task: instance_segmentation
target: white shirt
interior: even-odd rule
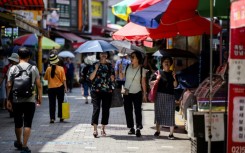
[[[130,64],[127,69],[126,75],[125,77],[126,79],[125,84],[125,88],[129,89],[129,93],[133,93],[133,94],[137,93],[142,90],[141,87],[141,67],[139,66],[136,68],[132,68],[132,64]],[[146,71],[143,67],[142,70],[142,78],[146,77]],[[124,73],[125,75],[125,70]]]

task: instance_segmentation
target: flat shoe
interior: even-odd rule
[[[160,136],[160,132],[155,132],[154,136],[159,137]]]
[[[94,138],[97,138],[98,134],[97,130],[96,132],[95,130],[93,133]]]
[[[22,144],[20,143],[17,142],[19,141],[14,141],[14,147],[18,149],[19,150],[23,149],[22,148]]]
[[[139,129],[137,129],[136,132],[136,137],[141,137],[141,133]]]

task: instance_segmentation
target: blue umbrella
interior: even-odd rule
[[[115,46],[103,40],[90,40],[92,41],[88,41],[80,45],[75,51],[75,52],[80,53],[85,53],[98,52],[102,52],[113,51],[118,50]]]
[[[195,11],[197,7],[198,3],[198,0],[187,0],[183,1],[177,0],[163,0],[151,6],[140,11],[137,11],[130,14],[130,21],[139,25],[154,29],[158,28],[158,27],[160,23],[170,25],[174,24],[181,21],[186,21],[184,20],[190,19],[195,15]]]
[[[134,12],[130,14],[130,21],[137,24],[144,26],[148,28],[157,28],[159,25],[161,17],[163,14],[167,9],[171,1],[172,0],[163,0],[141,11]]]

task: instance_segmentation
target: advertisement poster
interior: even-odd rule
[[[227,133],[228,131],[227,138],[227,153],[245,153],[245,76],[245,19],[245,0],[239,0],[231,3],[230,22],[230,35],[229,70],[229,88],[228,94],[229,99],[228,108],[228,128]]]

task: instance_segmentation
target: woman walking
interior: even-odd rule
[[[126,117],[127,127],[131,130],[127,133],[130,134],[136,134],[137,138],[141,136],[141,132],[139,131],[143,128],[142,121],[142,108],[141,110],[142,104],[142,100],[145,101],[147,100],[146,91],[146,83],[145,79],[146,77],[146,73],[145,69],[141,66],[142,61],[143,61],[142,55],[139,51],[135,51],[130,56],[131,60],[131,64],[127,66],[125,70],[119,70],[120,79],[125,78],[125,88],[129,91],[128,95],[123,95],[124,101],[124,108]],[[133,113],[133,109],[134,109],[136,120],[136,131],[135,133],[134,122]]]
[[[64,68],[60,66],[58,66],[59,59],[58,59],[57,55],[53,54],[51,54],[49,59],[50,63],[51,66],[48,67],[45,73],[44,78],[46,80],[48,80],[48,90],[49,104],[50,122],[50,123],[54,123],[55,119],[56,105],[56,97],[58,101],[58,117],[60,118],[60,122],[62,122],[65,120],[63,119],[62,118],[62,104],[64,100],[64,93],[67,92],[66,79]]]
[[[96,54],[96,57],[99,61],[92,66],[90,68],[87,75],[88,77],[91,81],[91,95],[93,107],[92,121],[91,124],[94,128],[93,136],[96,138],[98,135],[98,129],[97,131],[98,122],[100,111],[100,106],[102,106],[102,117],[101,122],[102,126],[101,133],[102,136],[106,136],[105,127],[108,123],[109,117],[109,113],[111,104],[112,92],[114,88],[115,74],[114,70],[111,63],[108,61],[109,57],[109,53],[107,52],[101,52]]]
[[[155,136],[159,136],[160,134],[160,125],[163,125],[170,126],[170,133],[168,137],[170,139],[174,139],[174,134],[173,136],[174,131],[175,121],[175,105],[174,88],[177,87],[177,82],[175,72],[171,71],[170,68],[173,63],[173,61],[171,57],[162,57],[161,61],[162,69],[162,70],[157,71],[153,77],[152,76],[151,85],[152,83],[153,85],[156,80],[158,82],[158,86],[156,98],[155,103],[155,117],[156,131],[154,135]]]

